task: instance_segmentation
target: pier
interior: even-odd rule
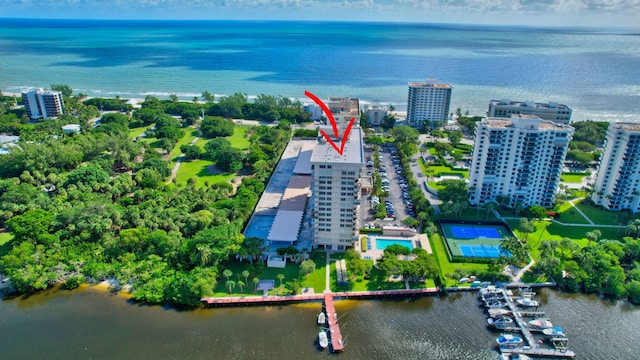
[[[512,296],[506,290],[501,289],[505,301],[510,311],[517,326],[509,327],[503,331],[519,331],[526,342],[529,346],[524,346],[512,348],[508,347],[500,347],[500,352],[505,355],[516,355],[521,354],[544,358],[567,359],[571,359],[575,358],[575,353],[567,348],[568,339],[566,337],[558,338],[552,338],[551,342],[555,349],[547,348],[541,348],[539,343],[534,337],[527,323],[524,319],[526,317],[532,317],[537,318],[545,315],[545,312],[535,311],[520,311]],[[530,297],[535,293],[529,292],[522,292]]]
[[[335,309],[333,298],[333,294],[329,292],[324,293],[324,304],[329,332],[330,345],[332,352],[342,352],[344,348],[343,340],[338,322],[338,318],[337,313]]]

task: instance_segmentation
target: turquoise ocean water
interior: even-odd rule
[[[358,97],[367,102],[391,103],[401,110],[406,104],[407,82],[433,78],[453,85],[452,110],[459,107],[474,114],[484,114],[490,99],[503,99],[562,102],[574,109],[574,120],[640,121],[640,33],[582,29],[374,23],[220,21],[116,21],[3,19],[0,23],[0,91],[14,92],[33,87],[47,87],[54,83],[65,83],[90,96],[115,96],[141,98],[147,95],[165,97],[173,93],[190,100],[205,90],[220,95],[242,92],[254,97],[261,93],[299,98],[308,90],[321,97],[338,96]]]

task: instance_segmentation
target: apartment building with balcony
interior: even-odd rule
[[[411,126],[421,126],[422,121],[437,122],[443,123],[447,121],[449,113],[451,99],[452,87],[450,84],[442,84],[436,83],[435,79],[429,79],[425,82],[409,82],[408,98],[407,105],[407,120]]]
[[[311,199],[313,246],[318,248],[332,250],[345,250],[352,247],[357,240],[357,232],[359,224],[360,204],[360,177],[364,164],[362,133],[356,122],[346,141],[343,154],[339,154],[324,137],[319,136],[310,160],[312,169],[311,182]],[[341,143],[334,136],[331,126],[322,128],[331,138],[339,148]],[[338,121],[340,134],[344,134],[346,121]]]
[[[34,120],[44,118],[53,118],[64,113],[63,104],[62,92],[49,90],[38,89],[21,94],[23,103],[30,119]]]
[[[487,112],[487,117],[494,117],[509,118],[514,114],[522,114],[535,115],[542,119],[560,123],[569,124],[571,120],[572,109],[566,105],[553,102],[544,103],[528,102],[505,100],[491,100],[489,104],[489,108]]]
[[[635,213],[640,210],[640,123],[610,123],[607,133],[605,149],[599,167],[591,198],[595,203],[609,210],[629,210]]]
[[[509,198],[508,205],[512,207],[519,203],[523,206],[540,205],[546,208],[550,208],[556,195],[568,146],[574,130],[568,125],[545,120],[533,115],[515,114],[508,119],[502,118],[485,118],[476,124],[474,148],[469,174],[469,200],[471,204],[482,205],[495,201],[499,196]]]

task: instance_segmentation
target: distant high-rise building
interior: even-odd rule
[[[611,123],[608,128],[605,148],[598,171],[591,199],[597,204],[611,210],[629,210],[635,213],[640,210],[640,123]]]
[[[411,126],[420,126],[422,121],[437,122],[443,123],[447,121],[449,113],[452,88],[450,84],[437,84],[434,79],[429,79],[425,82],[409,82],[408,98],[407,105],[407,120]]]
[[[524,102],[505,100],[491,100],[487,114],[488,117],[510,118],[512,114],[524,114],[535,115],[542,119],[562,123],[569,124],[571,120],[572,109],[565,105],[552,102],[546,103]]]
[[[314,246],[325,249],[344,250],[353,247],[356,239],[359,217],[360,191],[359,180],[364,164],[364,157],[362,137],[362,132],[356,120],[345,145],[343,155],[339,154],[324,138],[320,136],[311,156],[312,176],[311,186],[312,194],[313,242]],[[337,121],[340,134],[344,136],[346,125],[352,116],[335,116]],[[322,128],[332,139],[339,148],[340,144],[334,137],[334,133],[331,126]]]
[[[61,92],[57,91],[40,89],[22,93],[22,101],[30,119],[53,118],[59,115],[63,114],[63,101]]]
[[[471,204],[484,204],[495,201],[500,197],[508,200],[508,205],[512,207],[519,203],[523,206],[540,205],[546,208],[551,208],[559,184],[565,158],[574,129],[570,126],[541,119],[536,115],[512,115],[510,119],[500,118],[485,118],[476,124],[472,162],[469,173],[469,200]]]

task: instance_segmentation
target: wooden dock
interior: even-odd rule
[[[335,309],[333,298],[333,294],[329,292],[324,293],[324,304],[329,332],[330,345],[332,352],[342,352],[344,348],[343,340],[338,322],[338,317],[337,313]]]
[[[505,300],[513,315],[514,320],[517,324],[524,338],[528,344],[528,346],[516,348],[507,348],[501,347],[500,350],[502,354],[519,354],[530,355],[538,357],[544,357],[566,359],[572,359],[576,356],[573,351],[565,349],[549,349],[541,348],[533,336],[527,324],[522,318],[526,316],[533,317],[544,315],[544,312],[532,311],[518,311],[518,307],[511,297],[505,293]]]

